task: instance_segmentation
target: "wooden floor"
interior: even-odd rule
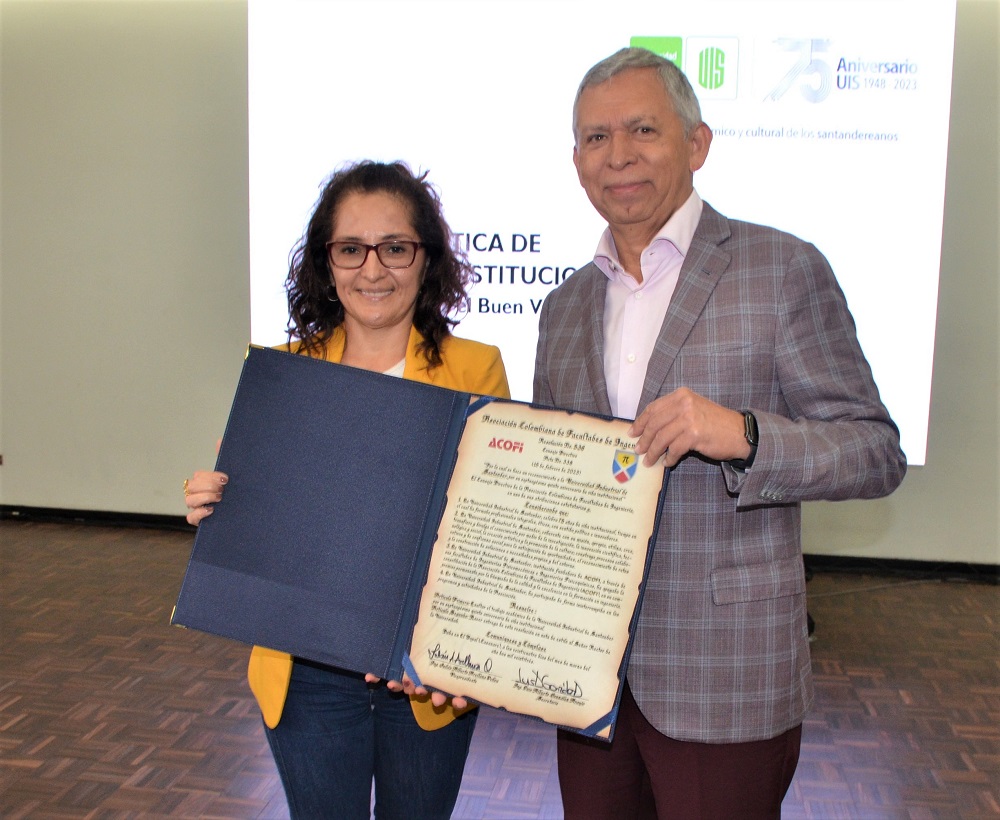
[[[191,544],[190,534],[173,531],[5,521],[0,524],[0,814],[1,818],[168,817],[281,818],[288,815],[255,708],[243,679],[248,651],[241,645],[167,625]],[[809,582],[810,610],[818,623],[813,655],[818,699],[804,726],[801,762],[783,810],[785,818],[1000,818],[1000,588],[989,584],[823,573]],[[486,709],[479,722],[455,817],[466,818],[561,818],[551,728]]]

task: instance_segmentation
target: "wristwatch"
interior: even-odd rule
[[[730,460],[730,464],[737,470],[746,470],[751,466],[755,458],[759,441],[759,431],[757,421],[752,412],[748,411],[743,411],[745,429],[744,430],[745,438],[751,448],[750,454],[744,459],[734,459]]]

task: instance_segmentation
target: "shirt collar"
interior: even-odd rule
[[[687,255],[703,210],[703,202],[697,192],[693,190],[690,196],[671,216],[654,237],[647,248],[661,241],[669,242],[678,250],[682,258]],[[610,279],[616,279],[621,269],[619,259],[610,228],[606,228],[601,237],[593,260],[596,266]]]

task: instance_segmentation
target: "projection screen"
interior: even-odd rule
[[[468,311],[455,333],[501,347],[515,398],[529,400],[539,306],[549,290],[591,259],[604,224],[586,198],[572,165],[571,107],[576,88],[587,67],[625,45],[643,45],[679,63],[693,83],[715,137],[708,160],[694,180],[701,197],[729,217],[773,225],[813,242],[828,257],[845,291],[884,400],[902,431],[902,444],[912,465],[925,461],[941,240],[956,0],[787,0],[675,2],[522,0],[249,0],[249,109],[252,342],[270,345],[285,341],[287,310],[283,288],[290,250],[301,235],[324,179],[341,164],[355,159],[405,160],[414,170],[426,170],[443,198],[448,219],[476,272]],[[383,113],[389,100],[394,114],[388,123]]]

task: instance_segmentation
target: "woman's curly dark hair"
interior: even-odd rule
[[[404,162],[384,163],[364,161],[341,168],[326,181],[305,233],[292,251],[286,285],[289,307],[288,336],[302,341],[299,352],[309,355],[320,350],[333,332],[344,320],[343,303],[328,298],[333,280],[325,245],[331,238],[338,207],[346,196],[353,193],[387,193],[407,203],[410,209],[413,227],[427,254],[427,268],[418,294],[413,324],[423,337],[422,352],[431,367],[441,364],[440,345],[457,321],[451,315],[468,307],[466,287],[472,273],[468,261],[454,249],[451,231],[444,219],[439,195],[423,174],[416,176]]]

